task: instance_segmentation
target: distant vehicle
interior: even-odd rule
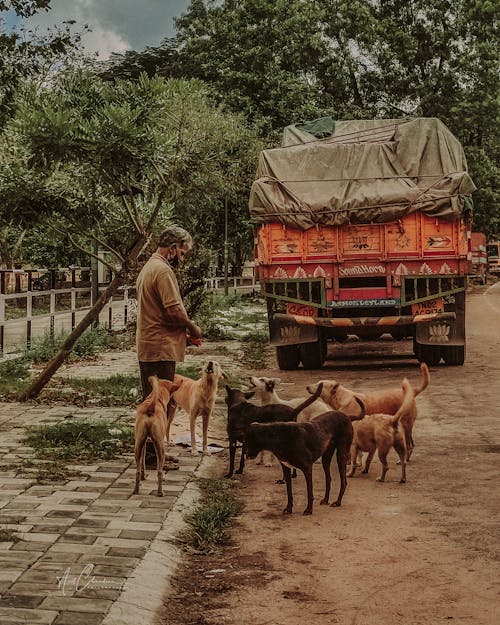
[[[491,242],[487,244],[487,255],[489,270],[490,273],[500,276],[500,240],[495,242]]]
[[[487,251],[486,234],[479,232],[472,232],[471,237],[471,271],[469,275],[484,285],[486,282],[488,271],[488,262]]]

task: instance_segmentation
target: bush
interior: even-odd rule
[[[10,359],[0,363],[0,396],[5,398],[12,396],[13,399],[20,391],[24,390],[25,386],[27,385],[30,374],[29,369],[29,362],[24,358],[16,358],[14,359]]]
[[[74,345],[72,353],[69,355],[68,360],[89,359],[94,359],[103,347],[111,347],[114,343],[113,335],[104,328],[97,328],[90,328],[85,331]],[[62,331],[55,333],[52,337],[50,332],[46,331],[42,337],[34,338],[31,342],[31,346],[25,349],[25,357],[35,363],[40,363],[47,362],[55,356],[68,336],[68,332]]]

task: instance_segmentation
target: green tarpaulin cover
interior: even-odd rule
[[[467,165],[463,149],[458,141],[442,122],[434,118],[333,121],[329,117],[304,124],[289,126],[284,130],[282,147],[263,151],[260,155],[256,179],[252,186],[249,203],[251,216],[256,223],[277,222],[306,229],[316,224],[377,223],[392,221],[416,210],[445,219],[455,219],[471,206],[465,200],[476,188],[467,172]]]

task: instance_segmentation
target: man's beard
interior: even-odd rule
[[[170,259],[168,259],[168,261],[172,268],[174,269],[178,268],[179,264],[179,259],[177,255],[175,255],[174,258]]]

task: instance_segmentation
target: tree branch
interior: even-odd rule
[[[120,270],[120,269],[116,267],[101,257],[86,249],[76,242],[71,233],[60,228],[54,225],[49,223],[49,227],[60,234],[68,237],[74,247],[85,253],[87,255],[95,259],[105,265],[113,274],[117,274]]]

